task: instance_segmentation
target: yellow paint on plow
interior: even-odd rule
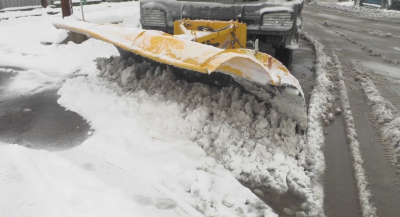
[[[291,76],[287,69],[279,61],[267,54],[246,49],[222,49],[178,38],[163,32],[149,30],[133,29],[111,24],[94,24],[81,21],[71,20],[65,20],[52,24],[56,27],[76,32],[105,41],[125,50],[129,51],[161,63],[172,65],[176,67],[208,74],[217,71],[235,76],[239,76],[251,81],[264,84],[268,83],[277,86],[281,85],[280,81],[282,76]],[[271,72],[280,70],[280,73],[276,74]]]

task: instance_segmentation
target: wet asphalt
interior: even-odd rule
[[[356,74],[349,73],[356,68],[356,63],[362,66],[366,73],[371,73],[371,77],[376,79],[375,84],[380,90],[388,88],[392,93],[400,93],[398,83],[390,82],[396,80],[388,74],[383,73],[385,68],[397,75],[398,71],[389,61],[385,61],[382,57],[390,59],[398,58],[398,52],[393,48],[399,44],[400,27],[398,22],[383,21],[357,17],[350,13],[345,13],[341,11],[329,10],[323,7],[307,5],[303,11],[304,29],[324,45],[326,53],[335,52],[343,70],[343,75],[349,100],[360,147],[360,152],[364,160],[363,164],[368,182],[368,188],[371,192],[372,203],[376,208],[377,217],[396,217],[400,216],[398,209],[400,205],[400,198],[399,177],[396,171],[385,158],[384,149],[375,120],[372,118],[371,109],[360,83],[355,78]],[[358,211],[360,202],[356,190],[353,167],[353,160],[350,156],[350,148],[346,142],[342,117],[338,117],[333,124],[325,128],[327,134],[325,142],[325,151],[326,167],[324,188],[325,196],[324,206],[326,215],[332,217],[349,216],[354,217],[363,215]],[[398,95],[391,96],[381,91],[382,96],[396,105],[400,105]],[[391,33],[393,37],[378,37],[367,32],[378,31],[385,33]],[[367,48],[359,46],[349,39],[353,39]],[[331,26],[323,25],[327,21],[331,22]],[[370,50],[378,53],[381,55],[372,55]],[[378,67],[369,69],[370,65]]]
[[[28,93],[20,95],[12,95],[6,85],[19,73],[24,73],[21,71],[7,72],[0,70],[0,142],[8,144],[17,144],[35,149],[58,150],[68,149],[76,146],[82,143],[88,136],[90,129],[90,125],[79,115],[71,111],[67,111],[57,103],[58,97],[57,92],[59,88],[49,89],[35,93]]]

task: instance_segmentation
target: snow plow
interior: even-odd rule
[[[210,76],[221,73],[228,76],[243,89],[257,98],[257,100],[264,101],[282,113],[295,120],[301,129],[305,130],[307,125],[307,118],[304,94],[298,81],[281,62],[269,55],[258,51],[256,41],[251,49],[247,49],[246,32],[246,24],[233,21],[185,20],[185,19],[174,21],[174,36],[160,31],[129,28],[112,24],[97,24],[70,19],[52,23],[55,27],[86,35],[115,45],[122,56],[129,55],[136,55],[179,69]]]

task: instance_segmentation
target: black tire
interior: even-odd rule
[[[277,59],[283,64],[287,67],[292,63],[293,57],[293,50],[287,49],[282,46],[275,48],[275,58]]]

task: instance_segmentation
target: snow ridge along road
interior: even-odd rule
[[[333,80],[337,80],[335,86],[339,89],[341,105],[344,117],[344,121],[346,125],[347,137],[348,143],[352,154],[354,171],[354,177],[356,181],[360,206],[363,217],[371,217],[376,216],[376,209],[371,201],[371,195],[366,178],[363,162],[364,161],[360,152],[359,142],[357,140],[357,135],[349,102],[344,82],[340,62],[333,50],[330,56],[324,52],[324,46],[306,33],[302,33],[314,46],[319,58],[320,67],[324,69],[330,69],[329,77]],[[331,86],[331,89],[334,89],[330,80],[328,79],[319,83],[317,77],[317,86],[319,84],[325,87]],[[316,74],[325,73],[325,70],[318,69]],[[333,99],[330,93],[333,90],[329,90],[326,94],[331,97],[325,97]],[[322,104],[332,104],[332,101],[328,101]],[[314,91],[319,90],[318,86]],[[336,72],[336,74],[332,74],[332,72]],[[332,110],[332,106],[328,109]],[[319,114],[319,116],[323,116],[323,114]]]
[[[362,74],[360,78],[363,89],[372,108],[372,113],[376,122],[377,128],[380,129],[381,138],[381,142],[386,146],[387,150],[387,154],[391,164],[399,169],[400,167],[400,152],[398,151],[400,147],[400,118],[397,109],[388,101],[383,98],[380,94],[377,88],[367,74],[365,77]]]
[[[368,188],[368,182],[366,178],[365,170],[363,164],[364,161],[360,152],[360,145],[357,139],[357,133],[354,124],[354,119],[352,113],[350,109],[350,103],[348,98],[346,89],[342,74],[341,65],[334,51],[333,50],[332,57],[332,62],[334,66],[335,64],[334,70],[337,74],[338,84],[340,95],[347,133],[347,137],[350,148],[354,162],[353,166],[354,168],[354,174],[357,186],[359,200],[363,217],[372,217],[376,216],[376,209],[372,203],[370,190]]]

